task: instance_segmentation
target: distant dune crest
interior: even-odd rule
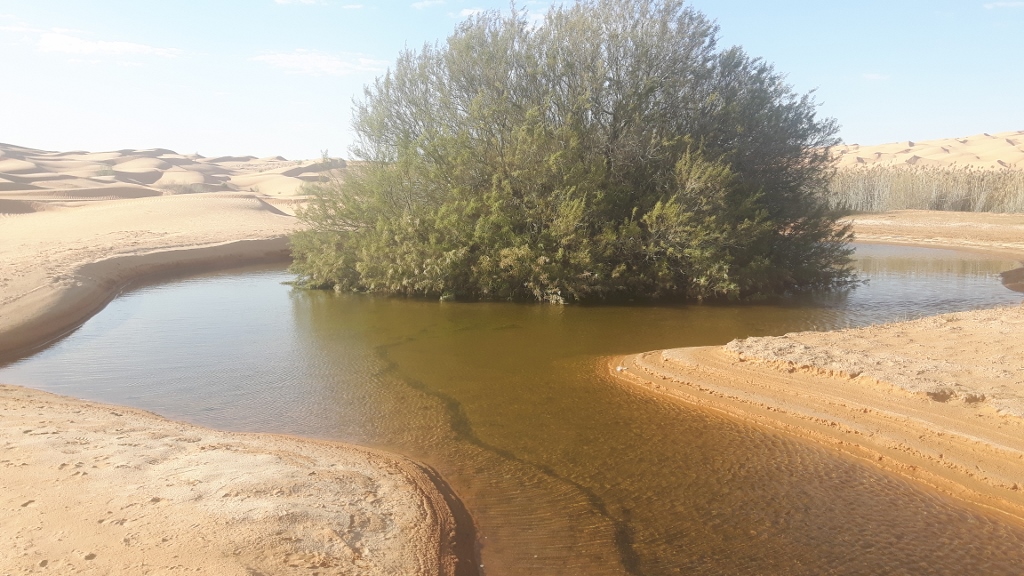
[[[93,153],[81,151],[51,152],[0,143],[0,196],[13,206],[13,201],[125,199],[174,194],[205,192],[250,191],[272,196],[289,196],[297,194],[304,183],[318,181],[324,167],[319,160],[290,161],[280,156],[257,158],[253,156],[224,156],[208,159],[196,154],[183,155],[167,149],[123,150]],[[331,168],[344,168],[344,160],[331,162]]]
[[[838,167],[851,168],[876,165],[888,166],[941,167],[996,169],[1024,169],[1024,130],[991,134],[987,133],[961,138],[950,138],[926,141],[907,141],[871,146],[863,146],[856,144],[835,147],[833,151],[839,158]]]

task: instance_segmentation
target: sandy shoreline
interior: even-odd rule
[[[79,205],[54,207],[37,212],[1,217],[0,234],[0,360],[18,356],[72,330],[96,312],[130,282],[170,272],[234,266],[267,261],[288,261],[287,235],[297,226],[295,218],[279,211],[255,195],[234,193],[160,197],[94,202]]]
[[[1024,374],[1019,343],[1024,340],[1024,309],[1024,305],[927,317],[918,320],[830,332],[810,332],[737,340],[725,346],[662,350],[613,359],[611,370],[626,381],[741,420],[810,439],[1019,522],[1024,522]],[[963,214],[908,211],[851,218],[858,240],[992,252],[1024,259],[1024,215]]]
[[[0,469],[0,542],[0,568],[5,573],[33,572],[40,569],[61,573],[124,574],[204,573],[211,574],[453,574],[455,562],[451,544],[457,527],[448,506],[426,471],[408,459],[345,444],[261,434],[226,433],[176,422],[139,410],[82,401],[18,387],[0,385]]]
[[[134,574],[189,572],[228,574],[390,574],[441,575],[466,572],[460,561],[475,555],[472,519],[436,472],[403,457],[350,445],[268,435],[227,433],[170,421],[142,411],[87,402],[14,386],[0,385],[0,573],[55,571],[59,573]],[[260,263],[289,261],[288,236],[299,225],[291,209],[298,198],[245,192],[161,194],[137,185],[110,185],[95,190],[64,179],[65,188],[12,190],[9,182],[0,199],[0,362],[18,358],[71,332],[129,286],[174,275]],[[30,161],[17,160],[22,181],[30,176]],[[264,180],[291,178],[286,174],[253,175]],[[84,162],[64,154],[61,160],[72,164]]]
[[[914,210],[904,210],[878,214],[865,214],[848,217],[844,221],[853,225],[857,242],[879,243],[955,249],[989,253],[1024,260],[1024,214],[963,213]]]

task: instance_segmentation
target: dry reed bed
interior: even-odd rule
[[[838,170],[830,186],[829,197],[832,207],[853,212],[884,212],[907,209],[1015,213],[1024,212],[1024,171],[1008,168],[997,170],[971,167],[899,166],[874,166],[869,167],[845,168]]]

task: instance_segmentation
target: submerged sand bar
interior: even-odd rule
[[[649,352],[616,360],[617,373],[635,383],[734,417],[814,440],[974,503],[1024,521],[1024,305],[949,314],[890,324],[830,332],[810,332],[737,340],[723,347],[684,348]],[[859,240],[987,251],[1024,258],[1024,215],[996,215],[908,211],[851,218]]]

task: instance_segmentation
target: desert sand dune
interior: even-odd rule
[[[950,138],[927,141],[908,141],[869,146],[854,144],[835,147],[833,151],[839,158],[839,168],[876,165],[895,166],[926,166],[995,169],[1024,169],[1024,130],[992,134],[987,133],[961,138]]]
[[[31,189],[20,188],[2,196],[6,199],[30,199],[41,202],[54,201],[62,202],[80,200],[111,200],[140,198],[164,195],[163,191],[139,185],[122,183],[116,183],[85,188],[71,187],[58,187],[44,188],[37,186]],[[99,182],[95,184],[103,184]]]
[[[319,161],[290,161],[278,156],[260,159],[250,156],[225,156],[206,158],[196,155],[183,155],[167,149],[123,150],[94,153],[81,151],[51,152],[0,143],[0,194],[23,191],[83,189],[88,190],[119,184],[143,187],[151,191],[149,195],[227,191],[256,191],[276,196],[292,196],[298,194],[303,183],[317,181],[321,175]],[[109,195],[81,192],[76,195],[80,198],[126,197],[118,194]],[[75,193],[68,192],[53,197],[60,200],[74,197]],[[130,197],[140,197],[146,195],[134,194]]]
[[[113,167],[116,171],[132,173],[143,173],[153,171],[162,171],[171,168],[171,165],[161,159],[153,157],[142,156],[140,157],[128,157],[121,161],[113,161]]]
[[[34,172],[39,169],[34,163],[14,157],[11,157],[0,160],[0,174],[21,174]]]
[[[37,211],[37,203],[25,200],[4,199],[0,199],[0,215],[5,214],[25,214],[35,212]]]
[[[5,192],[13,192],[26,191],[39,190],[42,189],[38,186],[18,181],[14,181],[9,178],[0,178],[0,193]]]

